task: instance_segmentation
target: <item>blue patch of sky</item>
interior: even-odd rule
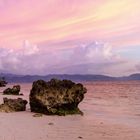
[[[119,55],[126,58],[135,60],[140,59],[140,45],[135,45],[137,46],[133,46],[121,47],[123,48],[119,50],[116,52],[120,54]]]

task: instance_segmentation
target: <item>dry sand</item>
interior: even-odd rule
[[[140,140],[140,82],[134,82],[133,84],[128,82],[124,84],[122,83],[113,83],[97,82],[95,83],[87,83],[84,85],[88,88],[88,92],[84,100],[80,105],[80,109],[84,112],[84,116],[77,115],[69,116],[47,116],[43,115],[42,117],[32,117],[36,113],[31,113],[28,104],[27,111],[23,112],[9,113],[0,113],[0,140],[76,140],[80,139],[89,140]],[[23,98],[28,100],[29,91],[31,87],[31,84],[22,84],[22,91],[24,94]],[[2,99],[6,96],[0,95],[0,101],[2,104]],[[13,98],[17,98],[17,96],[8,96],[6,97]],[[4,88],[0,88],[1,92]]]

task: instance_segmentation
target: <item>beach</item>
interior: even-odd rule
[[[82,84],[86,87],[88,91],[85,95],[84,101],[80,103],[79,108],[83,111],[84,115],[83,116],[79,115],[57,116],[49,116],[45,115],[38,117],[34,117],[34,113],[30,112],[30,107],[28,103],[26,111],[21,112],[9,113],[0,113],[0,140],[61,140],[76,140],[80,139],[91,140],[125,140],[123,139],[132,140],[139,140],[140,138],[140,82],[134,81],[127,81],[123,82],[87,82]],[[31,83],[21,83],[21,92],[25,96],[18,96],[4,95],[0,94],[0,102],[2,103],[3,97],[16,98],[20,97],[29,101],[29,95],[31,87]],[[6,87],[11,87],[16,84],[10,84],[3,88],[0,88],[1,93]]]

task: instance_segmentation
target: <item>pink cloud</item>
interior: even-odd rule
[[[103,74],[110,74],[114,73],[112,70],[112,65],[114,68],[114,65],[121,68],[122,64],[124,65],[125,61],[116,53],[113,51],[112,47],[108,44],[99,43],[95,42],[88,44],[83,44],[75,48],[62,50],[53,51],[53,53],[48,50],[44,50],[44,48],[41,48],[36,45],[32,45],[29,41],[26,40],[23,44],[19,49],[20,50],[8,49],[4,48],[0,50],[0,70],[1,70],[12,73],[21,74],[38,74],[43,75],[52,73],[63,74],[67,73],[68,74],[90,74],[94,73]]]
[[[120,34],[125,36],[126,33],[134,33],[138,30],[139,24],[138,19],[140,16],[140,11],[138,5],[140,4],[137,0],[137,3],[133,3],[131,0],[119,1],[115,1],[95,0],[97,1],[89,0],[85,1],[85,0],[78,1],[74,0],[70,1],[66,0],[47,0],[49,1],[43,0],[41,2],[38,0],[29,0],[31,1],[24,0],[20,1],[12,0],[8,0],[6,1],[1,1],[1,11],[0,15],[2,19],[0,23],[0,31],[1,29],[0,37],[1,37],[0,43],[3,47],[5,44],[1,40],[4,40],[4,42],[9,42],[14,47],[18,47],[19,43],[26,39],[36,43],[40,42],[62,40],[69,40],[74,37],[78,39],[81,38],[85,38],[95,40],[97,39],[110,41],[108,40],[112,37],[116,38]],[[127,43],[126,39],[125,41],[126,45]],[[8,46],[9,44],[5,45]]]

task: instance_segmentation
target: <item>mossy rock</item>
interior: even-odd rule
[[[77,84],[69,80],[65,80],[51,79],[50,81],[46,82],[42,80],[35,81],[32,86],[32,88],[30,94],[30,103],[31,111],[34,112],[41,113],[49,115],[60,115],[77,114],[84,114],[79,110],[78,105],[84,98],[84,95],[87,91],[85,87],[81,84],[79,83]]]
[[[12,112],[25,111],[26,109],[26,107],[27,101],[22,99],[23,98],[13,99],[3,98],[4,103],[0,105],[0,112]]]
[[[13,88],[8,88],[3,91],[3,95],[22,95],[18,92],[20,92],[20,85],[14,85]]]

